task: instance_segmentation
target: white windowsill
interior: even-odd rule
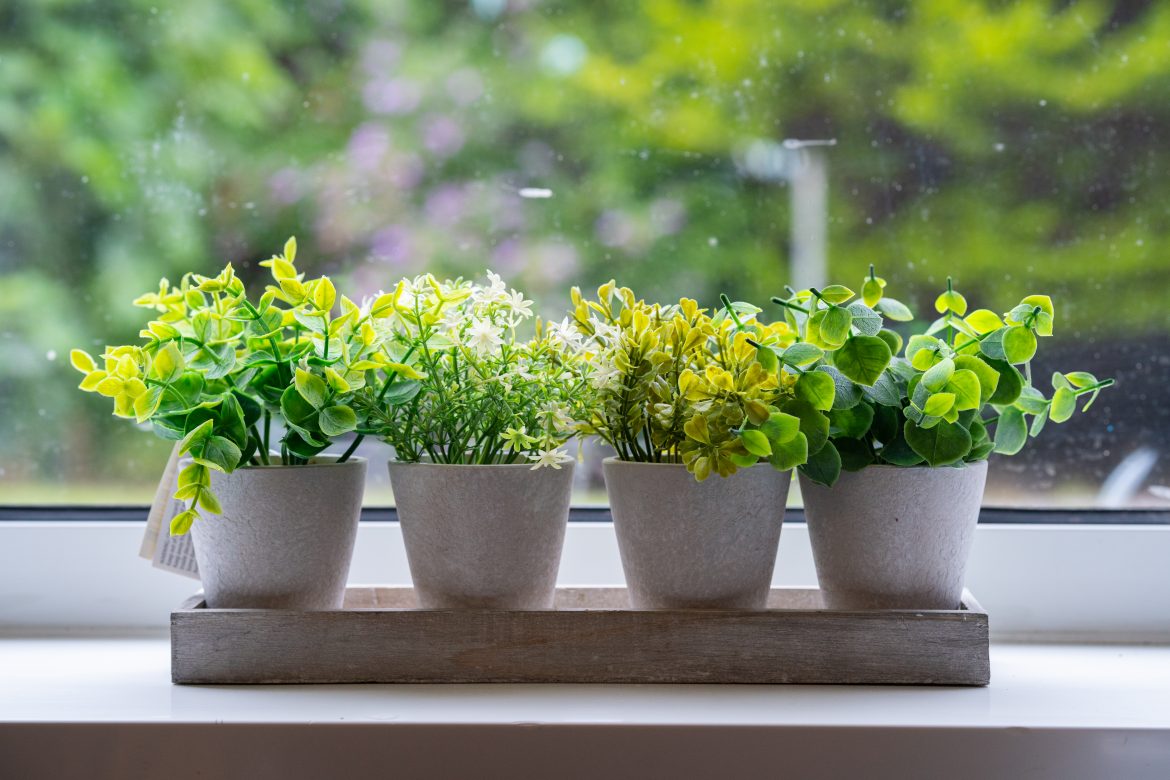
[[[170,778],[209,776],[263,756],[263,771],[251,776],[313,776],[314,755],[328,761],[329,776],[384,776],[390,765],[443,776],[584,777],[604,772],[607,777],[771,776],[777,768],[800,769],[804,776],[947,777],[1011,776],[1010,767],[1028,766],[1030,778],[1170,777],[1170,647],[1012,644],[992,645],[992,684],[985,688],[814,686],[513,685],[173,686],[169,681],[169,646],[165,637],[142,638],[0,639],[0,766],[64,777],[83,767],[87,777],[116,776],[131,753],[135,767],[158,767]],[[720,755],[735,755],[730,767],[710,762]]]

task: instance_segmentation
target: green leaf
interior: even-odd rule
[[[818,366],[816,371],[827,375],[832,378],[835,387],[832,407],[838,409],[850,408],[861,402],[862,396],[861,387],[843,375],[837,368],[827,365]]]
[[[943,389],[951,378],[955,370],[955,364],[952,359],[947,358],[938,362],[924,373],[920,382],[921,385],[931,392],[937,392]]]
[[[1047,410],[1049,406],[1049,401],[1040,390],[1032,386],[1023,387],[1019,396],[1014,403],[1015,406],[1027,414],[1039,414]]]
[[[877,382],[871,387],[862,387],[863,393],[873,401],[885,407],[901,407],[902,393],[899,387],[898,381],[891,372],[887,371],[882,373]]]
[[[780,443],[772,442],[772,453],[768,459],[772,466],[779,470],[787,470],[804,464],[808,457],[808,440],[803,434],[798,433],[791,439]]]
[[[392,406],[400,405],[408,402],[418,395],[422,388],[421,382],[414,380],[410,380],[396,379],[383,394],[383,403]]]
[[[781,356],[781,360],[786,364],[795,367],[805,367],[814,363],[823,357],[824,353],[818,346],[805,342],[797,342],[788,347]]]
[[[815,453],[827,442],[829,433],[829,419],[825,414],[817,410],[805,401],[798,399],[792,399],[785,403],[782,408],[783,412],[797,417],[800,421],[800,431],[807,437],[808,449],[809,453]]]
[[[829,413],[830,427],[830,435],[835,438],[840,437],[858,439],[865,435],[869,430],[874,418],[874,409],[867,404],[861,403],[849,409],[835,410]]]
[[[788,442],[800,435],[800,419],[792,415],[778,412],[771,414],[767,420],[759,426],[759,430],[769,439],[775,449],[776,445]]]
[[[967,303],[965,298],[959,293],[952,290],[948,290],[937,297],[935,303],[936,312],[943,313],[950,311],[962,317],[967,312]]]
[[[802,473],[814,482],[827,486],[832,486],[838,479],[842,467],[841,456],[831,442],[826,442],[819,450],[809,455],[806,463],[800,467]]]
[[[858,300],[848,305],[847,309],[852,317],[852,326],[858,330],[862,335],[877,336],[882,330],[883,321],[881,316],[873,309]]]
[[[219,379],[229,374],[234,369],[236,361],[235,349],[231,343],[225,343],[198,349],[194,354],[189,364],[191,368],[203,372],[208,380]]]
[[[1035,355],[1037,348],[1037,339],[1030,329],[1020,326],[1008,327],[1003,333],[1002,345],[1005,358],[1009,363],[1016,364],[1028,362]]]
[[[303,369],[297,368],[294,383],[296,389],[300,396],[314,408],[319,410],[327,404],[329,391],[325,381],[319,377]]]
[[[1000,380],[1000,374],[983,360],[976,356],[970,355],[961,355],[955,358],[955,365],[957,370],[970,371],[974,373],[979,383],[979,395],[978,408],[989,402],[997,387]]]
[[[995,312],[987,309],[977,309],[967,316],[964,321],[969,326],[976,332],[981,334],[996,330],[1003,326],[1003,322]]]
[[[959,462],[971,450],[972,439],[967,429],[960,425],[946,422],[940,422],[929,429],[923,428],[908,419],[903,430],[905,439],[909,446],[931,466],[944,466]]]
[[[955,404],[956,398],[953,393],[939,392],[931,395],[922,407],[924,414],[934,417],[941,417],[949,412]]]
[[[772,373],[776,372],[779,367],[779,359],[773,348],[769,346],[763,345],[756,350],[756,358],[765,371]]]
[[[185,362],[181,352],[175,342],[167,342],[154,356],[151,367],[152,374],[158,381],[168,384],[178,378],[184,372]]]
[[[998,330],[993,331],[982,339],[979,343],[979,349],[981,353],[992,360],[1006,361],[1006,353],[1003,346],[1003,339],[1007,328],[1002,328]]]
[[[833,445],[838,451],[841,461],[842,470],[856,472],[875,462],[875,454],[873,448],[868,442],[857,439],[842,439],[834,441]]]
[[[1000,411],[995,433],[995,452],[1006,455],[1014,455],[1022,449],[1027,439],[1028,431],[1024,413],[1015,407],[1003,407]]]
[[[913,315],[909,308],[899,301],[891,298],[882,298],[877,303],[875,308],[887,318],[896,321],[904,322],[913,320]]]
[[[944,345],[939,338],[917,334],[911,336],[906,346],[905,357],[909,360],[912,367],[920,371],[926,371],[938,361],[945,358],[941,353]]]
[[[834,359],[835,366],[848,378],[860,384],[870,386],[874,385],[891,360],[892,356],[888,345],[880,338],[873,336],[851,336],[835,354]]]
[[[834,306],[829,309],[817,312],[812,318],[812,323],[817,330],[821,341],[826,344],[835,348],[841,346],[849,336],[852,322],[852,316],[848,310],[839,306]]]
[[[241,450],[234,442],[225,437],[216,435],[209,438],[203,446],[199,457],[195,458],[196,462],[221,471],[228,472],[233,470],[240,464]]]
[[[893,355],[899,354],[903,347],[903,339],[897,332],[886,328],[882,328],[877,332],[877,336],[887,343]]]
[[[825,372],[817,371],[811,371],[800,375],[795,384],[794,391],[796,397],[806,401],[816,409],[826,411],[832,409],[835,396],[835,384],[833,378]]]
[[[307,459],[315,456],[328,446],[327,442],[308,441],[300,432],[291,432],[286,435],[282,441],[285,447],[296,456]]]
[[[883,282],[876,278],[867,278],[864,283],[862,289],[862,295],[863,301],[867,306],[872,307],[876,305],[882,298],[884,286]]]
[[[222,509],[216,496],[209,489],[203,489],[199,491],[197,500],[199,508],[216,515],[222,515]]]
[[[1076,396],[1074,391],[1066,387],[1062,387],[1055,390],[1050,408],[1049,417],[1053,423],[1062,423],[1070,419],[1075,411],[1076,405]]]
[[[286,388],[280,398],[281,411],[287,422],[299,425],[308,421],[316,414],[316,409],[303,398],[295,387],[290,386]]]
[[[1000,377],[997,387],[988,402],[994,405],[1010,405],[1018,399],[1024,385],[1023,375],[1015,367],[1003,360],[987,359],[986,363],[999,373]]]
[[[179,454],[185,454],[194,448],[202,445],[202,443],[211,437],[214,425],[213,419],[207,419],[189,431],[182,439],[179,448]]]
[[[973,371],[966,369],[955,370],[944,389],[948,392],[953,393],[955,397],[954,408],[960,411],[979,409],[982,405],[981,400],[981,384],[977,376]]]
[[[905,423],[898,433],[897,437],[884,446],[878,453],[881,460],[892,465],[906,467],[916,466],[923,462],[923,457],[913,450],[907,442],[904,433]]]
[[[767,457],[772,454],[772,447],[766,435],[758,430],[749,429],[740,432],[740,439],[746,449],[751,453],[760,457]]]
[[[833,284],[819,290],[822,299],[832,304],[841,304],[854,297],[855,293],[847,287],[837,284]]]
[[[1030,427],[1029,434],[1033,438],[1038,436],[1044,428],[1049,416],[1049,410],[1047,406],[1045,409],[1034,417],[1033,421]]]
[[[182,536],[187,534],[198,515],[195,510],[189,509],[176,515],[171,519],[170,526],[170,534],[173,536]]]
[[[334,437],[354,430],[357,425],[357,418],[352,408],[345,405],[328,406],[320,412],[319,425],[321,432],[327,436]]]
[[[1076,371],[1064,374],[1065,379],[1076,388],[1081,388],[1095,384],[1099,381],[1093,374],[1086,372]]]

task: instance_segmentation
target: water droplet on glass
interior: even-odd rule
[[[57,357],[57,351],[51,349],[47,351],[46,356],[47,360],[51,361],[55,361]]]
[[[719,242],[716,237],[712,236],[713,237],[709,237],[707,242],[710,247],[716,247]]]
[[[1005,149],[1005,144],[1001,142],[996,142],[993,147],[996,152],[1003,152]]]

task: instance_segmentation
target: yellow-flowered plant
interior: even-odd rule
[[[763,365],[753,342],[783,349],[795,339],[786,323],[763,324],[755,320],[758,307],[732,302],[712,314],[687,297],[672,305],[650,304],[611,281],[598,289],[596,300],[585,299],[577,288],[572,289],[572,316],[558,327],[562,339],[564,346],[584,353],[591,368],[592,397],[588,414],[579,421],[581,433],[599,436],[614,448],[623,461],[682,463],[701,481],[714,473],[724,477],[767,458],[777,469],[789,469],[805,462],[808,443],[801,418],[780,408],[794,399],[792,378]]]
[[[326,448],[332,438],[354,431],[361,424],[353,401],[368,383],[393,382],[391,354],[387,351],[385,318],[392,313],[360,306],[337,292],[328,276],[307,280],[295,267],[296,241],[290,238],[282,252],[261,264],[270,268],[273,282],[254,304],[230,264],[216,277],[187,273],[176,287],[162,279],[158,290],[133,301],[156,315],[140,333],[141,344],[107,347],[98,360],[81,350],[71,351],[72,365],[85,375],[79,387],[113,399],[115,415],[150,423],[157,436],[180,441],[180,452],[192,460],[180,471],[175,498],[189,502],[189,508],[172,519],[171,533],[184,534],[203,510],[217,515],[222,510],[211,488],[211,471],[230,472],[244,465],[270,465],[273,417],[283,422],[284,432],[279,441],[279,463],[300,466]]]

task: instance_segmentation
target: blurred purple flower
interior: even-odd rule
[[[405,227],[398,225],[391,225],[380,230],[373,235],[371,242],[371,252],[376,259],[383,261],[394,267],[401,267],[409,264],[411,257],[413,240],[410,231]]]
[[[367,108],[374,113],[387,114],[404,114],[414,111],[421,102],[422,90],[419,84],[406,78],[396,78],[387,80],[370,80],[363,89],[363,99]]]
[[[423,143],[428,150],[440,157],[449,157],[461,149],[465,140],[462,128],[455,120],[448,116],[442,115],[432,115],[424,122],[423,129],[424,138]]]
[[[367,122],[359,126],[350,137],[347,152],[353,167],[359,170],[367,170],[375,168],[379,164],[390,147],[390,139],[388,130],[382,126]]]
[[[446,81],[446,87],[449,95],[457,105],[464,106],[472,104],[482,96],[484,91],[483,81],[476,69],[468,67],[456,71],[449,76]]]
[[[521,243],[516,237],[511,237],[500,242],[493,251],[490,268],[494,271],[503,275],[514,274],[525,266]]]
[[[362,68],[369,75],[373,77],[385,76],[394,69],[400,59],[401,51],[399,46],[394,42],[382,39],[369,42],[363,51],[361,57]]]
[[[462,186],[454,184],[443,184],[438,186],[429,193],[425,201],[424,210],[429,221],[440,227],[456,225],[466,213],[467,196]]]
[[[418,154],[410,153],[403,153],[401,154],[391,154],[386,167],[386,175],[390,184],[399,189],[406,190],[413,189],[421,182],[425,173],[425,164]]]
[[[304,190],[301,172],[294,168],[286,167],[274,173],[269,179],[269,188],[272,198],[278,202],[287,205],[295,203],[303,197]]]

